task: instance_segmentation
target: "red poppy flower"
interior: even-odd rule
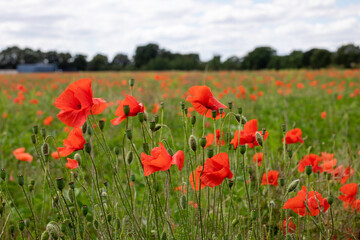
[[[340,194],[339,199],[344,202],[344,206],[346,209],[350,206],[351,206],[355,203],[358,186],[356,183],[352,183],[344,185],[340,188],[340,191],[345,195],[341,195]]]
[[[59,159],[60,157],[57,151],[53,152],[52,151],[51,156],[55,159]]]
[[[226,177],[230,179],[234,176],[233,175],[230,169],[229,158],[227,153],[219,153],[212,157],[213,158],[208,158],[205,163],[204,166],[203,174],[200,176],[201,180],[206,186],[213,187],[217,186],[221,184]]]
[[[148,155],[144,153],[141,153],[141,161],[143,165],[144,173],[145,176],[148,176],[153,173],[159,171],[165,171],[169,170],[172,165],[176,164],[181,172],[183,165],[185,156],[183,152],[181,150],[176,152],[173,156],[170,155],[162,143],[159,143],[160,147],[156,147],[151,151],[151,155]]]
[[[316,216],[320,213],[320,211],[326,212],[330,205],[329,204],[326,198],[323,198],[321,194],[317,192],[311,191],[309,193],[304,185],[302,188],[303,189],[298,192],[296,197],[288,199],[286,203],[284,204],[283,209],[290,209],[294,211],[296,213],[302,216],[305,216],[305,214],[309,215]],[[306,208],[305,201],[310,211],[309,213]]]
[[[327,115],[327,113],[326,112],[322,112],[321,114],[321,118],[325,119]]]
[[[105,100],[101,99],[93,99],[93,94],[90,79],[81,79],[71,84],[60,95],[55,102],[55,106],[60,109],[58,117],[63,123],[71,127],[81,127],[85,122],[88,116],[94,109],[93,114],[98,114],[105,109],[104,104]]]
[[[207,140],[205,147],[206,148],[212,145],[214,141],[214,135],[213,133],[209,133],[209,134],[205,136],[206,138],[206,142]],[[216,138],[217,144],[219,147],[220,135],[220,131],[218,128],[216,131]],[[222,138],[221,144],[222,146],[226,143],[225,142]]]
[[[53,117],[52,116],[48,116],[48,117],[44,119],[44,125],[48,126],[52,123],[53,119]]]
[[[261,165],[263,158],[263,153],[256,153],[253,157],[254,164],[255,163],[259,164],[258,165],[258,166],[262,166]]]
[[[292,218],[288,218],[288,220],[287,222],[285,218],[283,221],[283,223],[281,227],[282,231],[285,236],[286,232],[289,233],[295,233],[296,229],[296,225],[293,223]]]
[[[25,152],[25,148],[23,147],[21,148],[15,149],[13,152],[13,154],[17,160],[28,162],[32,162],[33,160],[33,156],[28,153]]]
[[[320,158],[318,155],[314,154],[310,154],[305,156],[299,161],[298,167],[298,171],[300,172],[304,172],[305,171],[305,167],[310,165],[311,167],[312,165],[312,170],[315,174],[316,173],[319,171],[321,173],[323,172],[323,168],[319,166]]]
[[[61,157],[65,157],[71,154],[72,152],[83,149],[85,142],[81,128],[74,128],[69,134],[67,139],[64,139],[63,142],[64,147],[60,147],[59,146],[58,151]]]
[[[198,166],[190,175],[189,178],[189,180],[193,189],[195,189],[195,187],[196,185],[196,191],[199,191],[199,187],[200,177],[203,167],[202,166]],[[202,190],[206,186],[202,180],[201,183],[201,188]],[[195,179],[195,186],[194,184],[194,178]]]
[[[257,119],[253,119],[249,121],[244,125],[244,130],[241,130],[240,141],[239,143],[239,131],[237,130],[234,135],[234,137],[231,141],[231,145],[232,143],[235,149],[236,149],[239,144],[242,145],[247,144],[249,148],[253,148],[255,146],[259,146],[255,136],[258,131],[262,136],[262,132],[257,130]],[[264,142],[266,140],[268,136],[268,132],[266,131],[264,136],[263,137]]]
[[[291,130],[286,133],[285,138],[286,144],[291,144],[298,143],[298,142],[302,143],[305,141],[301,138],[302,134],[302,130],[300,128],[296,128]]]
[[[72,170],[77,168],[78,167],[78,163],[77,160],[69,158],[67,158],[67,161],[69,161],[65,164],[66,168],[70,169]]]
[[[334,167],[335,167],[337,163],[337,159],[335,159],[333,158],[334,154],[331,154],[324,152],[321,153],[320,162],[322,162],[321,167],[322,167],[324,172],[331,173],[334,171]]]
[[[128,105],[130,109],[129,116],[135,116],[140,112],[144,112],[144,107],[142,103],[138,103],[136,99],[132,96],[128,95],[125,95],[125,100],[121,101],[115,113],[116,117],[117,115],[118,117],[110,121],[113,125],[117,125],[127,118],[127,117],[124,112],[123,109],[124,106]]]
[[[220,117],[219,109],[221,108],[226,109],[227,107],[221,103],[215,98],[211,92],[210,88],[208,86],[202,85],[204,86],[194,86],[189,89],[189,94],[191,95],[186,98],[186,101],[189,101],[197,112],[202,115],[208,118],[212,118],[212,110],[216,110],[217,114],[216,119],[219,119]],[[224,112],[221,117],[225,117],[225,113]]]
[[[220,130],[218,129],[216,129],[216,136],[217,144],[219,147],[220,137]],[[225,142],[222,138],[221,145],[222,147],[225,143]],[[224,136],[224,132],[223,131],[221,135]]]
[[[263,174],[262,178],[262,182],[261,185],[267,185],[267,184],[271,185],[278,186],[278,182],[279,172],[274,170],[270,170],[272,171],[268,171],[267,173]]]
[[[345,168],[344,165],[341,165],[334,169],[333,174],[332,172],[334,180],[342,182],[341,183],[341,184],[345,184],[348,179],[354,174],[354,169],[350,166],[349,166]]]

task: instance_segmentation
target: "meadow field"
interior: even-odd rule
[[[0,239],[252,239],[360,239],[360,195],[357,188],[360,183],[360,70],[314,70],[185,72],[176,71],[162,72],[98,72],[23,74],[0,75],[0,157],[1,161],[0,224]]]

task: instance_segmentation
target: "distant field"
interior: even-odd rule
[[[51,207],[54,194],[43,172],[39,154],[43,140],[38,133],[38,154],[31,140],[34,125],[46,129],[46,134],[54,136],[55,141],[49,139],[50,154],[63,144],[71,129],[56,117],[60,110],[54,106],[55,99],[67,88],[70,83],[83,78],[92,79],[93,98],[102,98],[107,101],[107,108],[100,114],[95,116],[97,121],[101,119],[105,121],[104,135],[110,150],[120,146],[121,152],[116,163],[119,171],[120,185],[127,189],[127,176],[137,180],[131,181],[134,217],[125,211],[121,199],[129,195],[128,190],[122,195],[118,195],[112,166],[108,160],[108,153],[102,150],[102,144],[95,134],[84,134],[86,141],[91,143],[102,191],[106,193],[106,211],[111,217],[106,226],[100,202],[94,195],[96,190],[91,162],[85,158],[85,152],[79,151],[82,156],[80,167],[74,170],[80,177],[77,181],[65,166],[66,157],[56,160],[50,156],[47,166],[50,178],[64,177],[66,182],[75,181],[76,202],[67,197],[68,204],[74,208],[74,226],[58,230],[65,239],[87,239],[102,236],[106,239],[155,239],[166,234],[169,239],[246,239],[267,239],[284,238],[279,226],[283,218],[291,216],[297,230],[288,232],[296,239],[300,236],[329,238],[335,236],[340,239],[359,237],[360,227],[359,206],[351,207],[355,200],[345,210],[343,202],[338,197],[342,194],[339,187],[349,183],[360,184],[360,70],[330,70],[313,71],[305,70],[232,72],[95,72],[36,74],[18,74],[0,75],[0,151],[1,167],[7,172],[6,183],[2,181],[2,190],[4,207],[0,229],[6,229],[4,237],[36,236],[36,228],[39,235],[44,232],[48,223],[55,220],[59,225],[72,218],[66,210],[61,211]],[[214,188],[208,186],[202,190],[202,226],[200,222],[199,209],[194,207],[199,201],[189,182],[190,173],[202,162],[202,149],[199,145],[196,154],[189,149],[188,138],[192,132],[200,145],[200,138],[214,132],[214,121],[197,113],[190,102],[185,101],[191,87],[198,85],[207,85],[216,99],[226,106],[232,101],[232,112],[237,114],[239,106],[247,120],[257,119],[259,132],[264,127],[269,134],[263,148],[247,148],[246,159],[246,179],[242,175],[241,154],[229,144],[240,124],[231,115],[224,121],[215,120],[217,130],[222,126],[224,146],[214,147],[215,153],[228,152],[230,160],[230,169],[233,174],[234,188],[228,188],[230,178]],[[133,142],[139,154],[143,151],[143,138],[147,139],[151,149],[164,139],[167,150],[175,152],[181,149],[185,154],[184,169],[180,172],[176,166],[171,168],[170,196],[169,205],[171,216],[166,213],[167,203],[167,173],[159,172],[148,177],[154,191],[149,195],[144,173],[134,151],[132,164],[124,169],[125,154],[132,150],[127,139],[124,145],[125,121],[115,127],[109,120],[114,119],[118,103],[131,93],[129,81],[132,77],[135,81],[133,96],[145,106],[149,136],[143,132],[137,117],[131,117],[127,125],[132,128]],[[310,186],[309,191],[314,190],[320,192],[324,198],[334,196],[335,200],[330,210],[313,217],[299,217],[294,211],[288,210],[281,212],[282,200],[288,186],[294,179],[300,179],[300,186],[286,198],[294,198],[302,186]],[[324,152],[333,154],[337,160],[328,169],[330,182],[325,174],[312,174],[308,184],[306,174],[298,171],[298,162],[306,155],[312,153],[320,156]],[[33,218],[25,197],[17,182],[17,175],[24,175],[27,189],[31,180],[35,180],[34,191],[27,190],[36,220],[36,226],[30,225],[22,233],[18,228],[18,220]],[[293,157],[284,156],[282,124],[286,124],[286,131],[296,128],[301,128],[304,143],[288,144],[285,149],[294,152]],[[262,175],[269,170],[277,170],[279,174],[279,186],[258,186]],[[337,182],[333,171],[340,165],[353,171],[345,183]],[[33,158],[32,162],[17,160],[12,151],[23,147]],[[148,125],[155,115],[159,115],[162,128],[152,135]],[[258,167],[253,161],[253,154],[265,151],[267,165]],[[87,220],[80,214],[81,206],[87,204],[94,219]],[[250,197],[255,205],[249,209],[244,186],[246,180],[251,192]],[[180,102],[185,102],[188,116],[185,126]],[[151,197],[157,191],[159,208],[154,207]],[[181,196],[186,196],[187,209],[180,208]],[[174,191],[178,186],[184,186],[188,191]],[[323,158],[318,166],[326,173]],[[196,124],[192,127],[190,116],[196,116]],[[274,201],[275,206],[269,211],[268,201]],[[8,206],[13,200],[18,212]],[[66,195],[72,192],[66,183]],[[256,211],[257,216],[249,217],[250,212]],[[107,189],[102,184],[105,180],[109,182]],[[280,184],[280,179],[284,179],[285,185]],[[353,199],[360,199],[356,192]],[[16,230],[11,230],[11,225],[16,226]],[[136,218],[140,226],[136,227]],[[227,115],[231,110],[225,109]],[[68,156],[74,158],[74,154]]]

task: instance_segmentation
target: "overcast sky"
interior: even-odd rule
[[[202,60],[206,60],[219,53],[224,59],[232,55],[243,56],[256,46],[267,45],[276,49],[279,54],[286,54],[295,49],[307,50],[313,47],[322,47],[331,50],[336,50],[341,44],[350,43],[360,44],[360,1],[352,0],[252,0],[137,0],[14,0],[10,1],[0,0],[0,49],[15,45],[22,47],[29,47],[46,51],[50,50],[67,51],[73,53],[84,53],[91,57],[97,53],[106,54],[111,60],[115,53],[121,52],[133,56],[136,46],[152,42],[157,43],[162,47],[174,52],[189,53],[194,52],[199,53]]]

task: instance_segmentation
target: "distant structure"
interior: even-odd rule
[[[17,65],[17,71],[20,73],[25,73],[42,72],[54,72],[58,70],[57,65],[55,64],[51,64],[38,63],[34,64],[21,64]]]

